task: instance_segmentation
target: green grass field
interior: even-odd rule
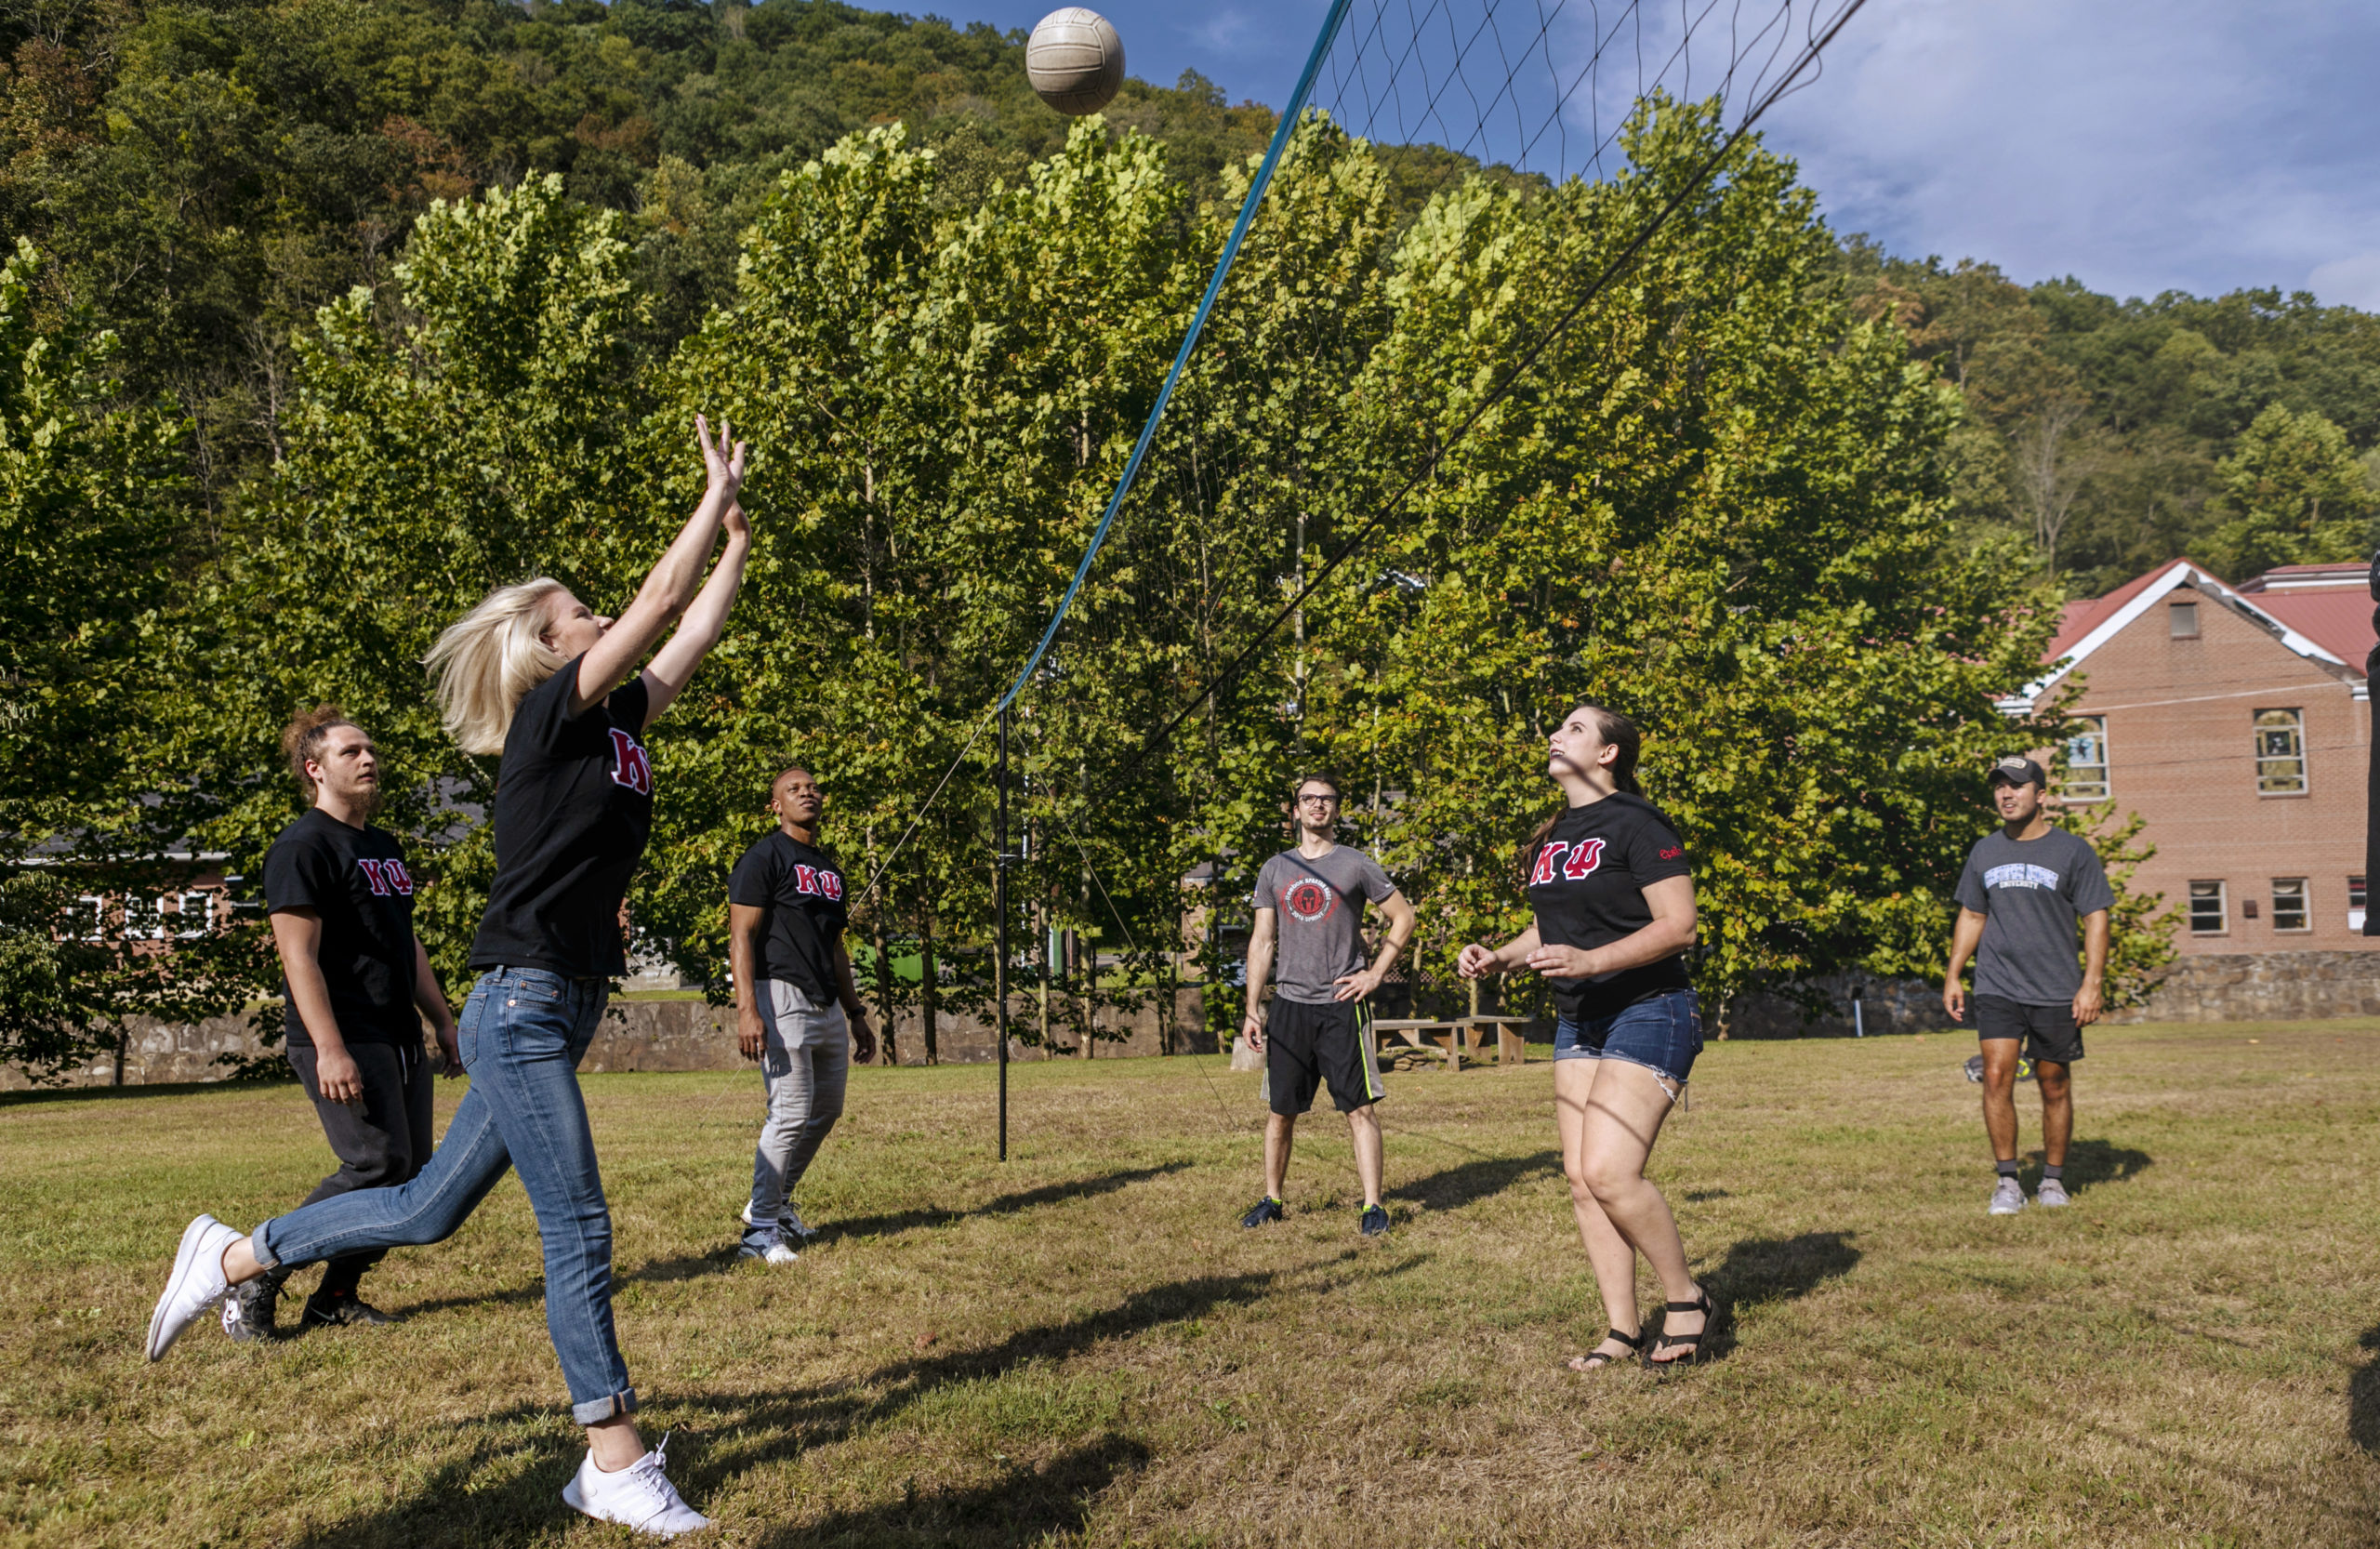
[[[2074,1210],[1987,1218],[1990,1174],[1961,1037],[1712,1045],[1655,1160],[1703,1276],[1733,1309],[1718,1360],[1684,1373],[1564,1371],[1602,1328],[1554,1162],[1548,1066],[1395,1076],[1386,1107],[1392,1235],[1362,1241],[1344,1126],[1317,1114],[1292,1172],[1289,1222],[1252,1234],[1234,1223],[1258,1192],[1255,1080],[1210,1058],[1035,1064],[1013,1071],[1013,1160],[992,1160],[989,1068],[866,1070],[800,1201],[827,1235],[793,1267],[772,1270],[728,1256],[760,1105],[758,1076],[602,1076],[587,1080],[617,1225],[620,1328],[653,1437],[672,1429],[671,1473],[728,1544],[1302,1543],[2345,1545],[2380,1542],[2379,1023],[2099,1029],[2079,1074]],[[299,1198],[329,1162],[307,1103],[288,1086],[14,1099],[0,1106],[0,1283],[10,1309],[0,1342],[0,1524],[17,1544],[341,1545],[624,1544],[628,1535],[575,1518],[556,1498],[581,1453],[543,1327],[537,1240],[518,1183],[508,1182],[453,1240],[390,1259],[365,1286],[403,1324],[240,1348],[201,1325],[157,1368],[140,1362],[139,1336],[182,1224],[201,1208],[245,1225]]]

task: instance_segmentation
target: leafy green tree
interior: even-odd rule
[[[2248,578],[2276,565],[2360,559],[2372,548],[2372,515],[2380,509],[2380,498],[2340,429],[2317,412],[2295,413],[2276,403],[2258,415],[2229,457],[2217,463],[2225,520],[2214,536],[2215,563],[2235,580]]]

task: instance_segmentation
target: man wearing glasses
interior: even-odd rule
[[[1296,786],[1294,810],[1299,843],[1264,863],[1254,890],[1255,923],[1249,948],[1244,1037],[1266,1060],[1265,1088],[1270,1105],[1264,1152],[1266,1196],[1242,1218],[1244,1228],[1283,1219],[1282,1194],[1297,1116],[1309,1110],[1319,1085],[1327,1081],[1334,1102],[1349,1121],[1365,1204],[1358,1226],[1365,1236],[1383,1235],[1390,1225],[1382,1200],[1382,1146],[1374,1104],[1385,1094],[1378,1070],[1368,1001],[1415,929],[1416,911],[1370,855],[1334,842],[1341,798],[1336,782],[1310,775]],[[1389,924],[1376,961],[1366,967],[1360,944],[1366,902],[1379,904]],[[1262,1001],[1268,976],[1276,986],[1268,1025]]]

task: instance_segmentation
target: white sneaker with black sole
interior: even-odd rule
[[[622,1525],[666,1540],[712,1526],[712,1521],[687,1504],[665,1475],[667,1436],[661,1443],[624,1469],[610,1473],[598,1469],[590,1450],[575,1477],[562,1491],[564,1503],[589,1517]]]
[[[787,1200],[782,1207],[777,1222],[779,1230],[791,1235],[805,1242],[818,1235],[816,1229],[810,1227],[805,1224],[791,1201]],[[755,1225],[748,1198],[739,1211],[739,1219],[747,1227]]]
[[[2017,1179],[2012,1176],[2003,1176],[1999,1180],[1990,1202],[1988,1212],[1992,1215],[2011,1215],[2018,1212],[2025,1207],[2026,1199]]]
[[[189,1325],[218,1308],[230,1288],[220,1264],[224,1253],[243,1235],[210,1215],[202,1213],[192,1221],[182,1236],[168,1281],[152,1312],[145,1346],[146,1358],[152,1362],[161,1359]]]
[[[2060,1180],[2053,1179],[2044,1179],[2039,1184],[2034,1203],[2045,1208],[2057,1208],[2070,1205],[2070,1199]]]

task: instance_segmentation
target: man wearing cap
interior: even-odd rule
[[[1962,974],[1971,956],[1976,961],[1974,1016],[1983,1057],[1983,1115],[1999,1173],[1988,1212],[2011,1215],[2023,1209],[2014,1087],[2020,1050],[2032,1060],[2043,1105],[2044,1166],[2035,1199],[2043,1207],[2069,1204],[2061,1178],[2072,1126],[2070,1064],[2083,1056],[2081,1028],[2099,1018],[2113,896],[2101,862],[2084,839],[2052,825],[2044,809],[2046,776],[2030,758],[2013,756],[1997,761],[1988,781],[2003,826],[1977,841],[1955,890],[1960,907],[1943,988],[1943,1004],[1954,1021],[1967,1020]],[[2082,962],[2076,951],[2078,921],[2081,927]]]

